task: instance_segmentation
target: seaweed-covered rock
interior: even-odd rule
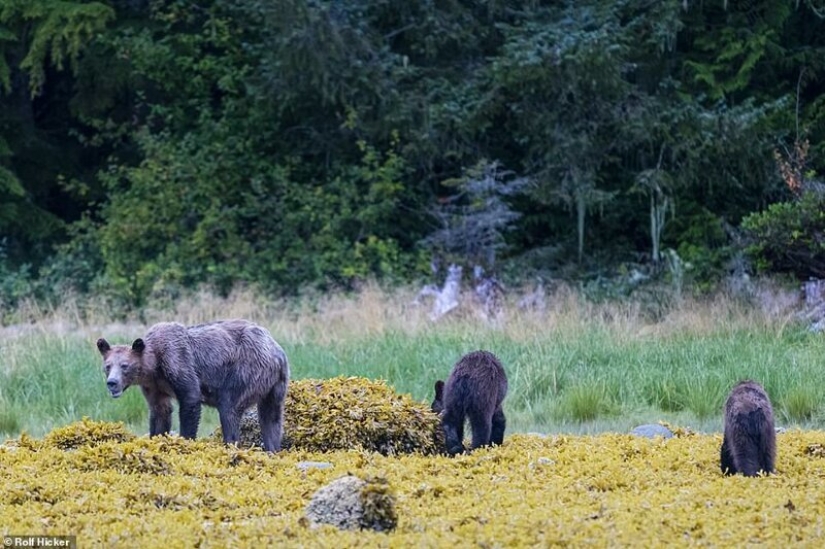
[[[64,449],[74,449],[84,446],[94,446],[106,442],[125,442],[133,440],[137,437],[128,430],[122,422],[100,422],[91,420],[87,417],[83,417],[81,421],[72,423],[63,427],[52,430],[44,437],[43,442],[46,446]]]
[[[394,498],[385,479],[381,478],[372,478],[365,480],[349,475],[340,478],[318,490],[312,497],[306,509],[306,516],[313,525],[330,524],[340,529],[371,529],[377,531],[389,531],[394,529],[397,523]]]
[[[307,379],[290,382],[285,402],[285,417],[282,447],[321,452],[357,448],[389,455],[416,453],[427,455],[445,452],[445,447],[439,418],[426,404],[413,401],[408,395],[398,394],[383,381],[375,381],[358,377],[337,377],[328,380]],[[240,447],[262,446],[257,411],[253,407],[242,417]],[[220,428],[212,436],[217,440],[222,440]]]

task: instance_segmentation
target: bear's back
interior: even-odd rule
[[[754,382],[746,381],[740,383],[733,388],[726,403],[726,415],[730,417],[749,414],[757,410],[761,410],[768,414],[772,415],[772,407],[767,394],[761,386]]]
[[[186,327],[182,324],[175,322],[161,322],[150,327],[143,339],[150,352],[154,354],[165,354],[171,349],[179,348],[186,345],[188,336]]]

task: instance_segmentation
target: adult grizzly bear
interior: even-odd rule
[[[732,389],[725,405],[725,420],[723,440],[721,448],[721,471],[728,475],[742,473],[746,476],[756,476],[759,471],[766,473],[774,472],[776,453],[776,438],[773,413],[770,400],[763,387],[754,381],[747,380],[739,383]]]
[[[232,444],[239,440],[241,415],[252,405],[257,405],[264,448],[269,451],[280,451],[283,426],[283,410],[290,372],[285,352],[265,328],[241,319],[220,321],[187,327],[178,323],[158,323],[151,327],[143,339],[139,338],[130,345],[110,345],[103,337],[97,341],[97,347],[103,357],[103,367],[110,396],[117,398],[131,385],[139,385],[146,399],[150,414],[150,436],[168,433],[171,427],[172,399],[179,401],[180,436],[193,439],[197,435],[202,403],[218,409],[224,441]]]
[[[432,404],[432,410],[440,414],[448,452],[452,455],[460,453],[464,450],[463,442],[465,418],[469,418],[472,430],[472,449],[493,444],[502,445],[506,422],[502,407],[502,403],[508,388],[507,378],[502,365],[495,355],[486,351],[474,351],[463,356],[455,365],[446,383],[440,380],[435,382],[435,398]]]

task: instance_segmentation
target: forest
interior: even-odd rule
[[[280,297],[307,289],[348,290],[367,280],[401,283],[431,279],[449,263],[482,268],[505,281],[519,284],[536,276],[588,283],[637,271],[654,280],[673,275],[672,262],[679,261],[696,292],[711,290],[733,272],[764,273],[798,281],[825,276],[825,17],[822,0],[454,0],[409,2],[405,0],[0,0],[0,305],[13,306],[22,299],[52,300],[64,295],[105,295],[127,308],[138,308],[152,297],[205,286],[223,295],[241,284]]]

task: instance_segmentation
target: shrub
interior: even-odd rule
[[[763,212],[751,214],[743,220],[742,225],[749,233],[754,242],[746,250],[754,259],[759,270],[764,272],[790,274],[801,280],[811,278],[825,278],[825,194],[811,190],[802,194],[798,200],[773,204]]]

